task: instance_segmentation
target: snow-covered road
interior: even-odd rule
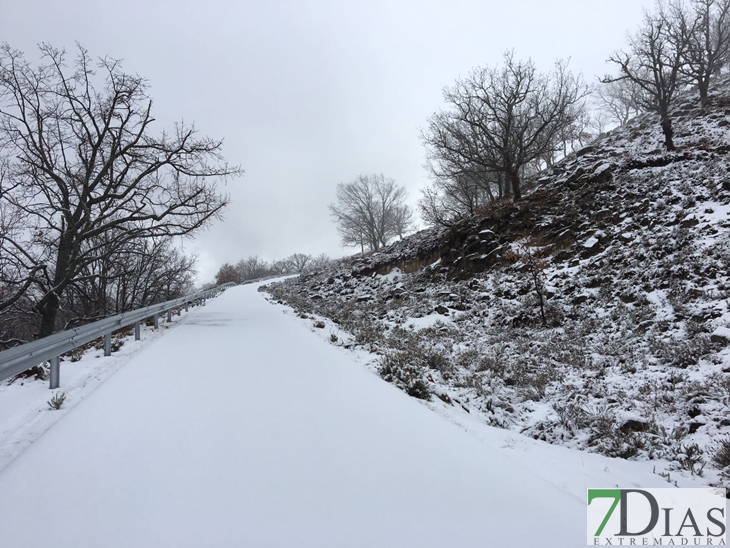
[[[263,299],[254,285],[234,288],[187,316],[180,325],[138,353],[0,473],[0,544],[3,548],[226,547],[338,547],[564,547],[585,545],[585,501],[574,493],[567,493],[378,378],[339,349],[329,345]]]

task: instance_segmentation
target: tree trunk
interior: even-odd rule
[[[50,294],[43,305],[38,310],[41,317],[40,329],[38,335],[39,339],[52,334],[55,328],[57,314],[59,307],[59,298],[54,294]]]
[[[53,290],[44,296],[42,300],[37,304],[37,309],[41,316],[40,330],[38,334],[39,338],[45,337],[52,334],[55,329],[57,315],[60,305],[60,298],[67,284],[64,280],[68,279],[68,271],[70,267],[73,247],[73,234],[67,233],[61,236],[59,244],[53,283]]]
[[[661,125],[665,139],[665,145],[668,151],[675,151],[675,146],[673,140],[673,130],[671,120],[667,113],[662,113]]]
[[[510,180],[513,197],[513,201],[517,201],[521,199],[520,177],[518,171],[515,171],[510,174]]]
[[[708,97],[709,85],[709,79],[698,79],[698,87],[700,95],[701,105],[703,108],[707,106],[709,101]]]

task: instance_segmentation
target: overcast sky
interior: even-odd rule
[[[203,135],[225,139],[224,154],[231,164],[240,164],[247,173],[225,187],[232,200],[223,220],[184,244],[186,250],[199,255],[199,280],[211,281],[219,266],[254,254],[271,261],[298,252],[339,256],[356,251],[342,249],[326,205],[334,200],[336,185],[362,174],[382,173],[407,187],[414,205],[420,189],[428,182],[419,132],[428,116],[442,107],[441,90],[474,67],[497,64],[506,50],[513,48],[518,59],[532,58],[541,70],[549,70],[557,58],[571,58],[570,67],[591,82],[612,68],[604,63],[608,55],[625,44],[626,32],[638,25],[646,0],[481,0],[337,1],[315,0],[203,1],[1,0],[0,39],[33,57],[40,41],[71,50],[77,40],[95,57],[106,55],[124,60],[124,69],[149,79],[158,131],[180,120],[194,122]]]

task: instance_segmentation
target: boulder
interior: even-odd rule
[[[724,327],[718,327],[711,335],[711,341],[717,343],[726,344],[730,343],[730,328]]]

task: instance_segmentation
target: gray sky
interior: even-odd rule
[[[589,83],[608,71],[607,56],[625,43],[626,32],[640,23],[642,5],[650,6],[649,0],[449,0],[333,1],[319,0],[199,1],[1,0],[0,39],[34,58],[39,41],[72,50],[77,40],[95,57],[106,55],[124,60],[124,68],[150,80],[158,131],[180,120],[194,122],[202,134],[225,139],[224,154],[231,164],[241,164],[247,173],[224,188],[232,198],[224,219],[184,246],[199,256],[200,281],[211,281],[219,265],[256,254],[271,261],[298,252],[339,256],[355,251],[342,249],[326,207],[334,198],[336,184],[361,174],[382,173],[407,187],[414,205],[420,188],[428,182],[419,132],[429,115],[442,107],[441,89],[474,67],[499,63],[505,51],[514,47],[518,59],[532,58],[541,69],[549,70],[557,58],[571,58],[571,69],[582,72]]]

